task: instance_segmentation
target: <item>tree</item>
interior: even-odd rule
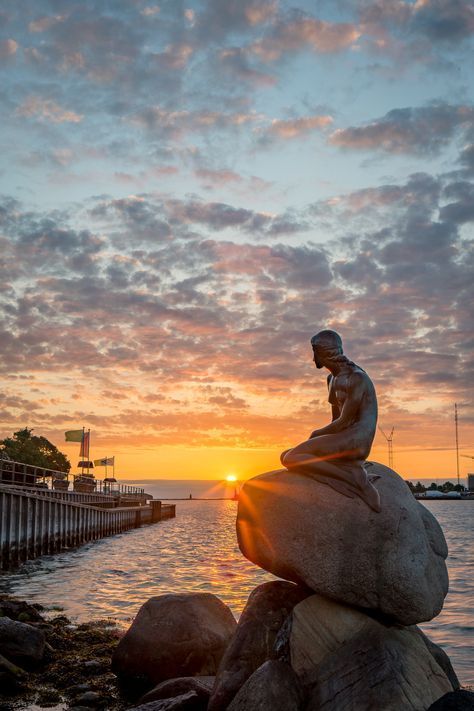
[[[43,436],[36,436],[32,435],[33,430],[26,427],[14,433],[12,437],[6,438],[0,442],[3,446],[2,450],[13,460],[19,462],[39,467],[65,472],[69,472],[72,467],[66,455],[59,451],[56,446]]]
[[[422,485],[420,481],[418,481],[415,486],[414,488],[414,492],[417,493],[424,493],[426,490],[426,488]]]

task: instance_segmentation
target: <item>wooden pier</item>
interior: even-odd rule
[[[133,498],[133,492],[129,491],[122,497],[99,493],[90,494],[39,488],[33,484],[3,483],[0,476],[0,569],[6,570],[14,568],[26,561],[47,554],[53,554],[66,549],[76,547],[90,541],[114,535],[147,524],[155,523],[175,516],[175,506],[162,504],[159,500],[144,501],[144,495]]]

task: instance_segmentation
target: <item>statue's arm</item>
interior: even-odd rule
[[[324,427],[313,432],[310,439],[327,434],[334,434],[342,431],[348,427],[356,421],[362,399],[366,390],[366,375],[361,373],[354,373],[351,377],[348,386],[347,395],[339,415],[331,423]]]
[[[329,396],[329,401],[331,405],[332,419],[332,423],[339,418],[341,413],[339,407],[336,402],[331,402],[331,393]],[[329,394],[331,391],[331,382],[333,377],[330,373],[327,378],[327,383]],[[311,439],[320,435],[320,430],[314,430],[310,435],[308,439]]]

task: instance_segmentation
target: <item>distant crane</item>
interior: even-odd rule
[[[460,483],[460,478],[459,455],[459,451],[458,428],[458,416],[457,403],[455,403],[454,406],[455,431],[456,454],[457,476],[457,480],[458,486]]]
[[[382,428],[379,425],[379,430],[380,430],[387,441],[388,445],[388,454],[389,466],[392,470],[393,468],[393,435],[395,427],[393,425],[391,430],[390,435],[387,436]]]

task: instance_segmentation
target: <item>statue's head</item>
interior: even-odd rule
[[[322,330],[310,339],[313,350],[315,364],[317,368],[321,368],[338,356],[343,354],[342,339],[335,331],[329,330]]]

